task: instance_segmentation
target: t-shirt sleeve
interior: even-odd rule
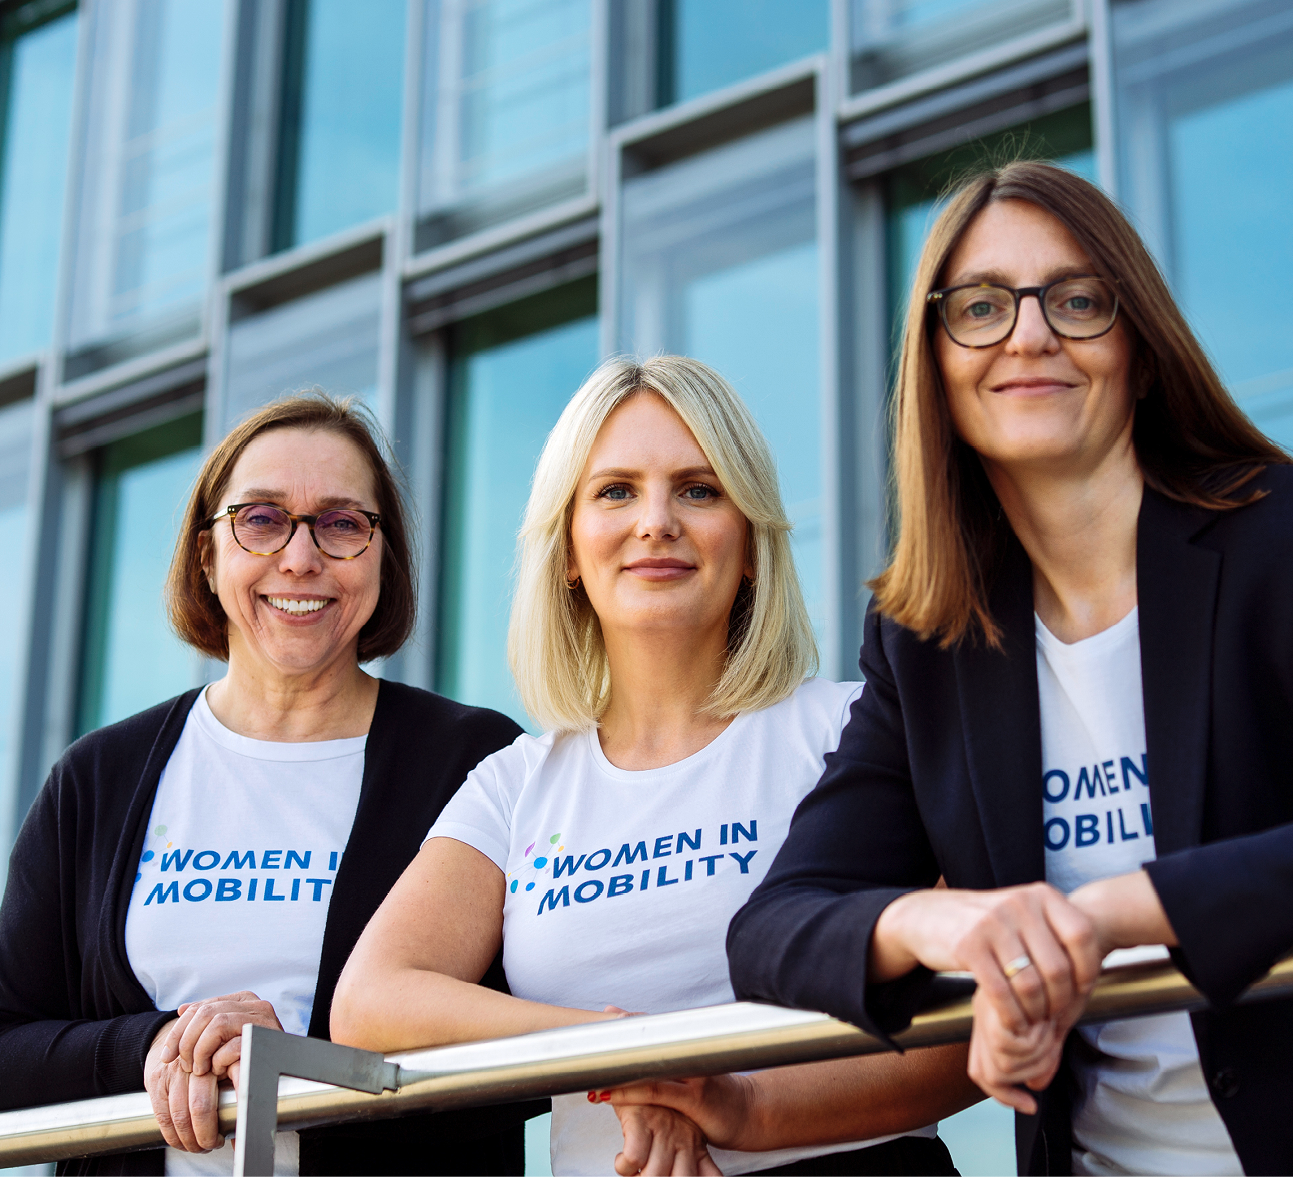
[[[451,838],[470,846],[486,856],[504,873],[510,848],[512,817],[515,801],[524,779],[525,759],[515,743],[487,757],[467,777],[463,784],[445,806],[423,841],[438,837]]]

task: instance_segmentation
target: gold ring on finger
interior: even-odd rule
[[[1008,980],[1011,979],[1019,973],[1033,966],[1033,963],[1027,954],[1021,954],[1004,965],[1003,970],[1005,976]]]

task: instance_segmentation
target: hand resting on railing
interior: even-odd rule
[[[190,1152],[204,1152],[224,1146],[217,1119],[220,1080],[229,1080],[236,1089],[239,1077],[242,1027],[249,1022],[283,1030],[271,1004],[245,991],[179,1006],[179,1017],[164,1025],[154,1039],[145,1063],[145,1084],[159,1125],[168,1146]]]

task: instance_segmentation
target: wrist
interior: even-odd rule
[[[919,962],[919,957],[908,947],[906,918],[918,892],[910,892],[897,898],[882,911],[873,929],[868,955],[868,978],[874,982],[882,982],[895,979],[911,971]]]
[[[736,1073],[729,1076],[734,1082],[733,1130],[730,1140],[713,1142],[719,1147],[749,1152],[767,1151],[776,1146],[768,1144],[770,1124],[766,1099],[757,1074],[742,1074]]]
[[[1174,946],[1177,942],[1149,876],[1143,869],[1128,874],[1095,881],[1076,889],[1069,897],[1070,901],[1090,918],[1095,928],[1102,956],[1115,949],[1160,943]]]

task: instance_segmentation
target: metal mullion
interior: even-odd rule
[[[1100,184],[1110,198],[1117,200],[1118,194],[1115,106],[1109,0],[1085,0],[1088,18],[1090,95],[1097,174]]]

